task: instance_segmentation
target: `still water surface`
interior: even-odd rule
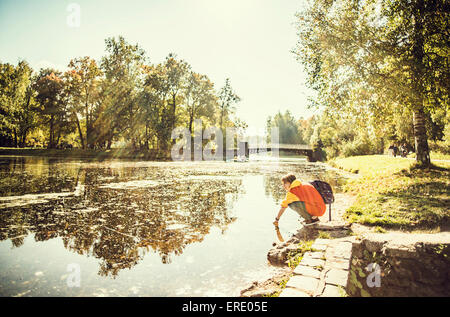
[[[268,161],[252,161],[244,163],[222,162],[140,162],[115,160],[100,162],[30,157],[4,157],[0,158],[0,296],[236,296],[252,280],[266,278],[275,270],[267,264],[266,255],[273,242],[279,239],[272,223],[285,193],[280,182],[280,176],[293,171],[302,181],[321,179],[330,182],[337,191],[344,177],[320,164],[307,163],[303,160],[289,160],[279,163]],[[299,225],[299,215],[287,210],[280,222],[281,235],[286,239]],[[73,268],[80,268],[80,287],[68,287],[67,280],[72,281]]]

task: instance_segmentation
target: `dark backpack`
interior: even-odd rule
[[[326,204],[330,204],[334,202],[335,200],[331,186],[331,185],[323,181],[317,180],[315,180],[309,183],[319,192],[319,193],[322,197],[325,203]]]
[[[309,183],[319,192],[319,193],[323,199],[325,204],[329,204],[329,221],[331,221],[331,205],[335,200],[331,186],[331,185],[323,181],[317,180],[315,180]]]

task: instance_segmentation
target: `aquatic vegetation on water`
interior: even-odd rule
[[[224,236],[234,222],[248,220],[235,214],[234,205],[245,193],[243,182],[250,175],[261,181],[258,185],[265,189],[266,196],[272,199],[275,207],[280,198],[280,175],[293,171],[301,178],[325,178],[331,182],[341,182],[340,176],[318,165],[286,163],[282,164],[258,163],[239,164],[215,162],[195,163],[116,162],[46,161],[40,158],[36,161],[30,158],[10,158],[9,163],[0,165],[0,241],[10,241],[14,248],[21,248],[28,236],[33,235],[36,242],[50,241],[56,239],[61,240],[65,249],[76,254],[98,259],[98,276],[117,278],[124,269],[134,268],[150,253],[158,255],[162,264],[170,264],[174,258],[181,255],[189,245],[202,243],[212,231],[219,230]],[[240,249],[237,245],[229,255],[232,260],[240,256]],[[249,247],[265,240],[256,237],[256,241],[250,240]],[[248,196],[250,206],[252,200],[260,200],[262,197]],[[240,231],[231,234],[253,238]],[[252,225],[261,220],[253,218]],[[211,252],[205,249],[205,256]],[[267,237],[267,232],[259,231]]]

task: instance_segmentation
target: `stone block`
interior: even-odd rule
[[[279,297],[311,297],[310,295],[304,292],[294,288],[286,288],[280,293]]]
[[[421,256],[414,250],[416,249],[405,247],[400,247],[396,248],[386,248],[385,252],[386,256],[391,257],[401,258],[412,259],[418,258]]]
[[[339,269],[345,270],[349,270],[350,268],[350,261],[345,259],[342,259],[337,258],[329,260],[326,262],[327,267]]]
[[[349,260],[352,254],[351,251],[349,252],[345,250],[339,249],[333,249],[331,250],[327,250],[326,257],[328,259],[332,259],[337,258],[344,259]]]
[[[363,241],[363,245],[365,246],[364,250],[365,249],[370,252],[377,252],[381,251],[381,250],[386,242],[387,241],[382,241],[376,240],[374,241],[366,239],[364,240]]]
[[[312,267],[324,267],[326,261],[319,259],[306,258],[302,259],[301,264],[304,265]]]
[[[314,226],[314,229],[319,230],[331,231],[338,230],[344,230],[348,228],[349,226],[350,225],[346,223],[341,221],[331,221],[333,222],[328,222],[320,223]]]
[[[318,244],[327,245],[331,242],[331,239],[325,239],[319,238],[315,240],[314,243],[314,244]]]
[[[286,285],[286,288],[290,287],[293,288],[303,291],[309,294],[313,294],[317,288],[319,281],[320,280],[312,277],[297,275],[295,275],[290,278]]]
[[[320,278],[321,271],[314,269],[313,267],[301,265],[299,265],[294,269],[293,273],[297,275],[301,275],[316,278]]]
[[[312,250],[315,251],[325,251],[327,249],[327,245],[322,244],[318,244],[314,243],[311,247]]]
[[[323,293],[319,296],[322,297],[342,297],[341,291],[338,287],[334,285],[326,284]]]
[[[283,249],[272,249],[268,252],[267,257],[268,261],[273,265],[278,266],[283,266],[285,262],[287,259],[287,251],[284,247]]]
[[[334,249],[336,252],[351,253],[352,249],[352,243],[350,242],[339,242],[334,248]]]
[[[327,272],[326,277],[326,283],[338,286],[341,286],[345,288],[347,284],[349,272],[345,270],[335,269],[331,269]]]
[[[324,252],[308,252],[306,253],[305,253],[303,258],[322,259],[324,258]]]

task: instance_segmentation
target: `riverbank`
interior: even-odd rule
[[[439,240],[440,231],[448,231],[449,215],[450,162],[435,161],[433,166],[428,169],[417,168],[412,160],[381,155],[370,155],[336,159],[327,163],[333,167],[361,175],[346,181],[342,198],[346,197],[349,201],[341,206],[334,219],[335,223],[341,221],[348,225],[348,230],[333,231],[325,231],[313,227],[308,230],[308,236],[301,234],[293,237],[283,244],[276,244],[268,253],[268,260],[275,259],[278,265],[284,265],[290,270],[282,276],[278,276],[263,282],[257,282],[241,292],[241,296],[280,296],[304,296],[299,292],[293,293],[291,289],[287,293],[283,291],[300,266],[304,257],[317,251],[305,246],[313,244],[316,238],[335,239],[347,239],[334,236],[335,232],[360,241],[370,234],[372,239],[382,239],[388,231],[394,234],[402,234],[403,239],[408,236],[419,237],[418,233],[434,233],[434,239]],[[322,296],[347,296],[342,285],[331,283],[330,289],[335,290],[328,295],[322,286]],[[313,280],[308,268],[307,278],[302,278],[301,289],[305,290],[304,279]],[[327,275],[319,269],[322,273],[315,272],[321,277],[317,283],[326,281]],[[304,228],[300,228],[298,233],[305,232]],[[274,281],[279,283],[274,287]],[[364,289],[360,294],[366,294]],[[320,222],[326,222],[325,218]]]
[[[17,156],[36,156],[45,157],[64,158],[87,159],[105,160],[106,159],[122,159],[145,160],[163,160],[158,158],[155,152],[151,151],[146,152],[128,149],[93,150],[75,149],[53,149],[31,148],[14,148],[0,147],[0,155]]]
[[[402,158],[396,158],[384,155],[372,155],[368,156],[360,156],[336,159],[329,162],[331,166],[348,171],[360,174],[360,178],[350,179],[344,187],[344,191],[356,196],[355,203],[347,210],[343,218],[351,223],[358,223],[371,226],[377,226],[380,231],[391,229],[406,231],[436,231],[447,230],[450,222],[449,204],[450,200],[450,162],[435,161],[432,167],[425,169],[417,167],[414,161]]]

